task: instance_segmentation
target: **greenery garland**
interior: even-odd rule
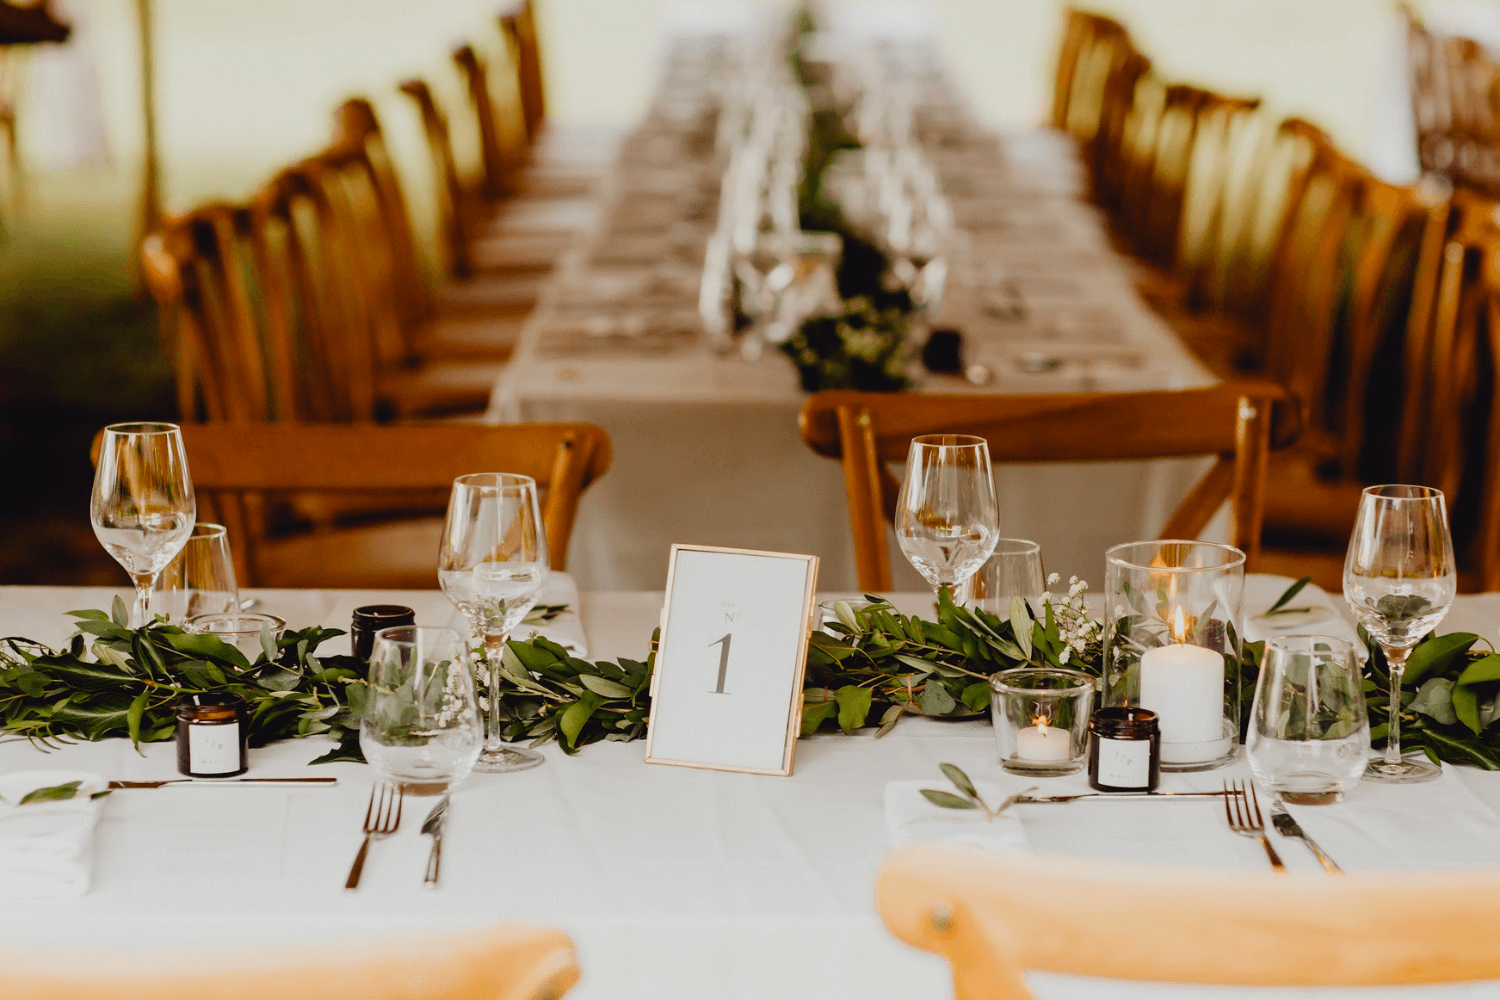
[[[365,664],[351,656],[318,656],[319,644],[342,632],[318,627],[285,633],[252,661],[214,636],[191,634],[162,620],[132,631],[118,598],[112,612],[72,611],[79,631],[62,652],[19,637],[0,641],[0,729],[48,746],[67,740],[125,736],[137,743],[167,740],[175,733],[175,701],[185,694],[224,690],[244,697],[249,709],[251,747],[290,737],[327,735],[341,744],[313,761],[361,760],[356,736],[365,687]],[[991,673],[1018,666],[1067,666],[1100,676],[1104,629],[1084,608],[1084,584],[1074,581],[1066,597],[1045,599],[1037,612],[1017,601],[1008,619],[956,605],[942,593],[936,622],[900,614],[885,600],[867,596],[868,603],[836,602],[836,619],[810,637],[801,728],[803,736],[830,727],[849,733],[873,725],[883,737],[907,714],[951,718],[976,717],[989,707]],[[538,744],[555,739],[569,755],[598,740],[637,740],[645,735],[654,652],[644,659],[588,662],[542,636],[509,642],[501,663],[501,709],[506,740]],[[1453,633],[1425,638],[1410,655],[1402,695],[1403,742],[1433,758],[1500,771],[1500,654],[1474,633]],[[1370,653],[1364,685],[1374,741],[1384,740],[1390,692],[1385,658],[1360,628]],[[1246,717],[1264,644],[1244,643],[1240,673]]]

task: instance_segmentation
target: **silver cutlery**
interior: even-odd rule
[[[441,858],[441,847],[449,801],[449,797],[445,794],[433,808],[422,825],[421,832],[433,838],[423,884],[430,888],[435,888],[438,883]]]
[[[1343,871],[1320,847],[1315,841],[1304,833],[1300,826],[1285,807],[1278,795],[1271,800],[1269,805],[1273,826],[1282,836],[1300,839],[1316,858],[1327,872],[1334,875],[1344,875]]]
[[[375,839],[381,839],[392,834],[399,828],[404,800],[404,789],[380,781],[372,789],[369,804],[363,826],[365,836],[351,868],[345,886],[346,890],[357,889],[371,842]]]
[[[291,785],[310,784],[328,786],[336,785],[339,779],[335,777],[288,777],[286,778],[240,778],[218,779],[197,779],[189,778],[147,781],[117,780],[108,782],[108,788],[112,790],[129,789],[152,789],[170,785],[221,786],[230,784]]]
[[[1222,797],[1233,793],[1225,791],[1190,791],[1184,792],[1154,791],[1152,792],[1096,792],[1051,796],[1022,796],[1015,798],[1015,802],[1025,804],[1065,803],[1088,798],[1114,799]]]
[[[1285,866],[1265,834],[1264,822],[1253,785],[1239,781],[1233,782],[1226,781],[1224,799],[1226,818],[1232,831],[1247,837],[1258,839],[1266,852],[1273,869],[1279,873],[1285,874]]]

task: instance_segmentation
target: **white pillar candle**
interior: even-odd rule
[[[1162,743],[1208,743],[1223,739],[1224,695],[1224,660],[1220,653],[1204,647],[1179,642],[1145,651],[1140,661],[1140,706],[1158,713]]]
[[[1017,734],[1016,759],[1040,763],[1066,762],[1071,759],[1070,733],[1064,728],[1047,726],[1044,721],[1035,726],[1020,729]]]

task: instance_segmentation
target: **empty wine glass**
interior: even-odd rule
[[[1368,633],[1380,645],[1390,668],[1389,728],[1384,756],[1372,759],[1365,773],[1372,780],[1392,782],[1426,781],[1438,777],[1440,769],[1424,761],[1404,760],[1400,748],[1401,684],[1406,662],[1414,646],[1441,622],[1456,594],[1456,576],[1452,544],[1443,492],[1425,486],[1387,485],[1364,489],[1345,562],[1343,595]]]
[[[439,581],[444,594],[464,614],[486,649],[488,706],[485,746],[475,767],[480,771],[501,772],[521,770],[541,764],[545,758],[533,749],[508,746],[504,741],[499,698],[500,663],[509,635],[535,604],[549,573],[548,552],[535,481],[528,476],[499,473],[481,473],[456,478],[452,488],[439,559]]]
[[[359,744],[366,758],[382,780],[397,783],[415,794],[441,794],[464,779],[474,766],[483,739],[466,639],[452,628],[397,626],[377,632],[370,661],[369,684],[362,711]]]
[[[938,593],[946,586],[952,594],[986,561],[995,547],[998,535],[998,509],[987,442],[975,436],[941,434],[915,437],[911,442],[904,480],[898,497],[895,524],[898,543],[907,558]]]
[[[165,613],[170,621],[179,624],[194,616],[238,611],[239,598],[236,579],[225,526],[201,521],[195,524],[183,548],[163,570],[158,579],[153,604],[159,613]]]
[[[1022,598],[1035,609],[1040,609],[1040,599],[1047,589],[1039,543],[1025,539],[1001,538],[996,540],[992,554],[970,578],[962,604],[976,606],[1003,619],[1010,618],[1013,599]]]
[[[179,426],[167,423],[129,423],[106,426],[100,446],[91,503],[91,520],[97,539],[131,576],[137,594],[131,619],[132,627],[139,627],[151,621],[151,593],[158,576],[187,541],[196,519],[196,503]]]

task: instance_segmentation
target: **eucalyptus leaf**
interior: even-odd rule
[[[82,784],[80,779],[63,784],[39,788],[32,791],[23,796],[19,804],[24,805],[38,802],[71,800],[76,797]]]
[[[920,793],[929,801],[938,806],[949,809],[965,809],[972,810],[980,808],[976,802],[958,796],[946,791],[927,789],[921,789]]]

